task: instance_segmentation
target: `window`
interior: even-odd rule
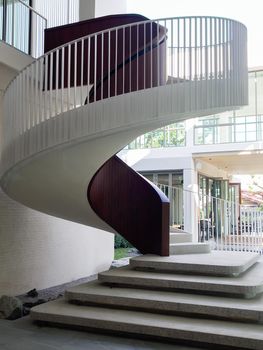
[[[128,145],[128,149],[137,149],[152,148],[175,147],[185,146],[185,125],[184,121],[179,123],[175,123],[167,126],[145,134],[139,137]]]
[[[31,21],[30,16],[30,11],[26,5],[31,5],[31,0],[25,0],[21,2],[17,0],[0,0],[0,39],[4,41],[22,51],[29,54],[30,52],[30,25]]]

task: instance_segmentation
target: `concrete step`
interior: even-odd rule
[[[153,272],[140,271],[134,270],[129,266],[104,272],[98,275],[98,279],[102,282],[114,285],[118,285],[141,288],[173,290],[185,290],[192,293],[221,294],[231,296],[236,296],[248,298],[252,298],[263,291],[263,263],[257,262],[248,270],[244,273],[236,277],[195,275],[187,275],[171,273]]]
[[[171,255],[184,254],[196,254],[207,253],[211,252],[211,248],[210,243],[205,242],[203,243],[198,243],[186,242],[184,243],[170,243],[170,253]]]
[[[204,254],[195,254],[171,255],[168,257],[162,257],[155,255],[142,255],[130,259],[130,264],[132,268],[151,271],[166,271],[178,273],[206,274],[219,276],[226,275],[238,275],[244,272],[260,259],[260,254],[256,253],[246,252],[216,251],[211,251],[210,253]]]
[[[192,234],[185,232],[170,232],[170,244],[177,243],[193,242],[192,241]]]
[[[101,283],[94,281],[70,288],[66,292],[65,296],[67,300],[78,304],[117,308],[138,310],[156,313],[180,315],[200,317],[221,318],[232,320],[246,322],[263,323],[263,295],[250,300],[229,298],[215,296],[186,294],[173,292],[148,290],[127,288],[110,287]]]
[[[231,346],[240,350],[241,348],[245,349],[262,350],[263,338],[263,326],[261,325],[221,321],[218,320],[194,319],[183,317],[140,312],[136,311],[116,310],[98,307],[94,307],[69,304],[62,299],[40,305],[31,310],[31,316],[33,320],[67,327],[101,331],[132,335],[136,337],[147,337],[177,341],[181,340],[197,344],[210,344],[222,346]]]

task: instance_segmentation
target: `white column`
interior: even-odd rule
[[[198,240],[198,210],[199,206],[198,189],[198,177],[197,172],[194,165],[194,159],[191,162],[191,167],[183,170],[184,202],[184,230],[188,232],[192,233],[194,242]]]
[[[83,20],[98,17],[114,14],[127,13],[127,0],[88,0],[90,1],[84,0],[79,0],[79,17],[80,21]]]

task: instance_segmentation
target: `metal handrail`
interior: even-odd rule
[[[199,17],[184,17],[155,20],[148,20],[107,29],[78,39],[54,49],[39,58],[19,73],[9,85],[5,94],[5,128],[3,150],[3,165],[2,169],[6,170],[11,166],[30,155],[62,143],[87,135],[90,130],[76,127],[73,132],[67,120],[63,128],[69,128],[70,132],[65,131],[63,135],[56,135],[50,131],[48,140],[42,144],[26,141],[36,126],[63,113],[75,110],[79,107],[88,106],[100,98],[111,98],[121,94],[166,86],[169,98],[169,114],[184,119],[194,112],[211,111],[246,103],[247,76],[246,55],[246,28],[238,22],[226,19]],[[127,67],[127,72],[119,83],[117,79],[118,70],[117,61],[117,53],[131,50],[128,48],[132,31],[136,34],[137,46],[146,40],[146,30],[149,36],[150,49],[147,64],[145,59],[146,53],[145,47],[141,49],[143,54],[135,51],[135,55],[142,60],[142,71],[134,70],[132,58],[120,64]],[[103,42],[110,51],[110,40],[116,40],[116,47],[112,53],[112,62],[105,55],[104,50],[99,50]],[[158,42],[159,30],[155,31],[157,38],[153,38],[153,32],[148,33],[151,27],[164,28],[166,34],[162,42]],[[184,48],[170,51],[168,46],[179,46],[183,43]],[[174,77],[170,80],[159,80],[160,75]],[[92,47],[94,51],[93,62],[89,59]],[[91,87],[95,87],[92,99],[90,93]],[[28,144],[27,148],[21,146],[20,142]],[[147,85],[144,77],[149,74]],[[156,56],[153,60],[153,50],[156,50]],[[142,78],[141,87],[137,82]],[[12,118],[12,127],[10,123],[10,114]],[[161,62],[161,54],[165,55]],[[194,27],[198,30],[193,34]],[[212,29],[214,34],[209,36]],[[195,78],[201,76],[200,81]],[[219,71],[224,73],[218,76]],[[183,111],[185,117],[181,117]]]
[[[45,17],[37,11],[32,7],[24,2],[23,0],[16,0],[21,3],[26,7],[36,14],[42,18],[45,22],[46,23],[45,28],[47,28],[47,18]]]

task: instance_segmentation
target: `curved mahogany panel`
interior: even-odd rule
[[[91,206],[98,216],[106,222],[125,238],[143,254],[150,253],[165,256],[169,255],[169,202],[165,195],[154,185],[148,181],[132,169],[116,156],[113,156],[100,168],[91,181],[88,188],[88,199]]]
[[[92,85],[96,83],[91,92],[89,97],[89,102],[94,102],[94,92],[96,89],[96,100],[108,97],[155,86],[164,84],[166,79],[165,72],[165,55],[166,51],[164,39],[166,32],[165,28],[153,22],[151,23],[144,23],[122,29],[112,30],[110,35],[107,33],[97,35],[96,38],[86,39],[83,42],[83,48],[81,41],[76,45],[71,45],[70,54],[70,76],[68,76],[69,53],[67,46],[64,50],[64,58],[62,66],[62,51],[53,53],[53,60],[56,64],[50,64],[50,57],[47,58],[48,69],[47,74],[47,88],[52,89],[71,86]],[[59,46],[87,35],[119,26],[148,20],[146,17],[135,14],[127,14],[123,15],[111,15],[70,24],[45,30],[45,53]],[[82,53],[84,65],[83,70],[79,69],[74,73],[74,67],[81,67],[82,58],[81,58]],[[52,76],[52,83],[50,87],[50,76]],[[52,65],[52,74],[49,73]],[[59,79],[56,84],[56,75]],[[104,87],[101,89],[102,82]],[[64,68],[64,74],[61,73]],[[83,71],[83,77],[80,76]]]

